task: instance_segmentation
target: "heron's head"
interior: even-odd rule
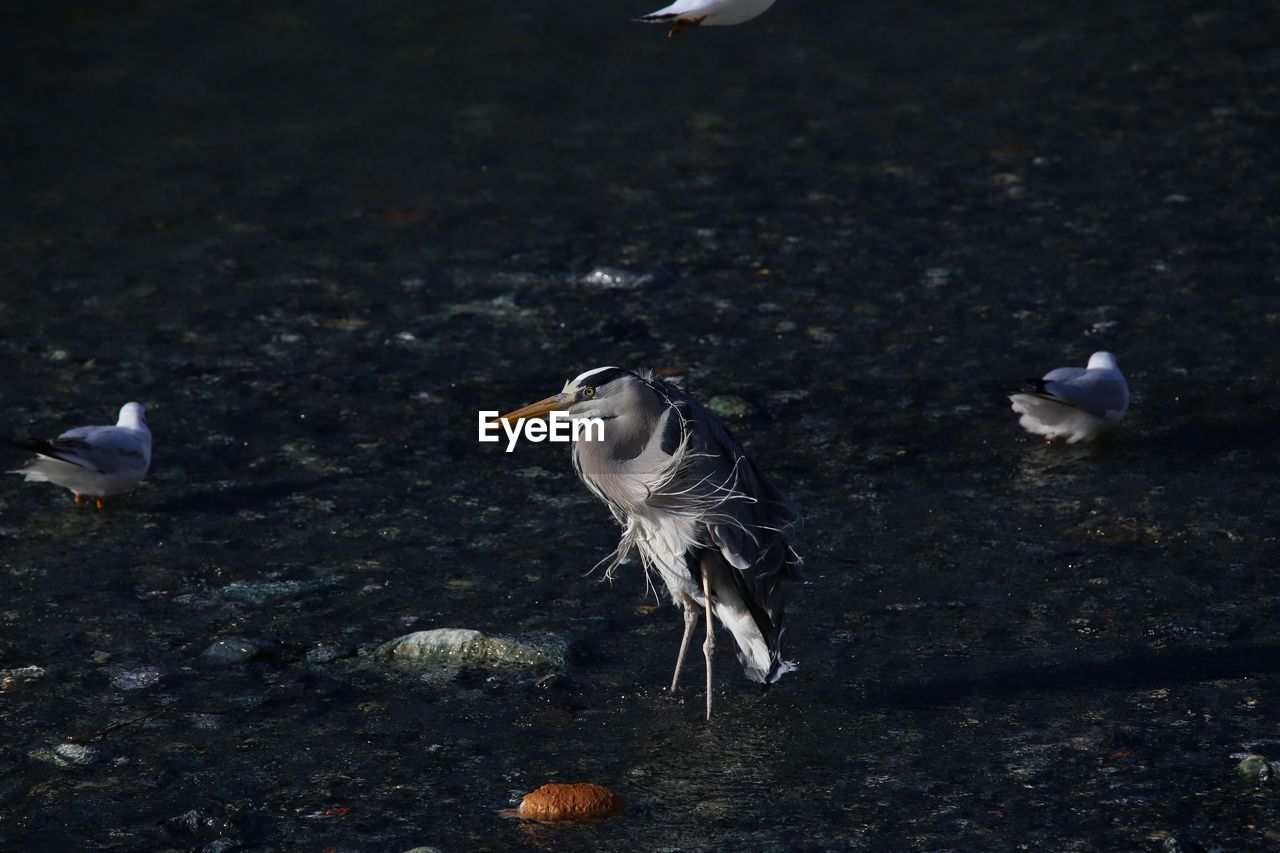
[[[631,371],[611,366],[590,370],[567,382],[560,393],[500,416],[503,421],[516,421],[543,417],[554,411],[564,411],[572,418],[613,418],[624,414],[636,405],[635,399],[645,386],[643,381]]]
[[[1087,369],[1118,369],[1115,357],[1111,352],[1099,351],[1091,355],[1087,365]]]
[[[121,427],[140,429],[147,427],[146,410],[143,404],[136,402],[129,402],[122,407],[119,413],[117,425]]]

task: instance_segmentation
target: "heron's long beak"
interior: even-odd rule
[[[521,420],[530,420],[545,417],[549,412],[567,409],[573,402],[573,397],[560,393],[500,416],[501,421],[517,422]]]

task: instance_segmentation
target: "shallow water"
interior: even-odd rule
[[[0,366],[5,432],[34,435],[107,419],[129,398],[147,402],[157,448],[149,481],[98,514],[54,488],[7,479],[0,493],[0,670],[23,670],[0,682],[0,846],[6,849],[838,849],[1265,849],[1280,837],[1275,787],[1236,774],[1241,746],[1280,759],[1275,377],[1280,356],[1280,156],[1280,14],[1269,4],[1120,3],[1067,13],[1057,3],[850,3],[796,0],[745,26],[668,38],[625,20],[646,5],[431,4],[27,4],[0,30]],[[679,698],[664,693],[681,631],[676,610],[652,605],[635,565],[609,585],[586,573],[617,539],[609,514],[574,479],[563,447],[476,445],[474,412],[537,400],[586,367],[614,363],[680,371],[697,395],[740,395],[754,411],[732,427],[759,464],[804,507],[807,581],[793,589],[786,646],[802,668],[762,695],[727,652],[717,658],[716,720],[703,723],[700,667],[690,666]],[[1028,374],[1114,350],[1134,389],[1133,411],[1113,439],[1092,447],[1044,447],[1019,430],[1003,396]],[[568,670],[401,671],[357,653],[402,634],[434,626],[562,636],[573,645]],[[626,815],[598,824],[548,827],[504,820],[495,811],[548,780],[601,781],[629,799]],[[243,663],[204,655],[220,639],[243,651]],[[635,273],[611,289],[601,267]]]

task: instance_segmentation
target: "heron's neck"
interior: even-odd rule
[[[661,412],[658,406],[638,406],[617,417],[607,420],[604,425],[605,441],[600,444],[607,447],[609,456],[618,461],[633,459],[644,451],[655,431]]]
[[[645,388],[618,408],[619,414],[604,420],[603,441],[578,441],[576,449],[581,459],[589,463],[594,470],[602,470],[615,467],[641,455],[653,439],[666,404],[655,394]]]

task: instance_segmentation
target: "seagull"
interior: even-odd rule
[[[78,505],[85,496],[95,497],[98,510],[103,510],[106,496],[125,492],[137,485],[147,473],[151,458],[152,436],[147,424],[144,404],[130,402],[121,407],[116,426],[85,426],[72,429],[51,440],[29,440],[10,443],[39,455],[19,468],[8,472],[23,475],[27,482],[50,482],[71,490]]]
[[[669,24],[673,27],[668,32],[668,37],[675,37],[685,30],[704,25],[737,25],[758,17],[773,5],[774,0],[678,0],[667,7],[634,20],[641,22]]]
[[[1120,422],[1129,407],[1129,391],[1127,383],[1116,362],[1115,356],[1108,352],[1096,352],[1091,355],[1086,368],[1062,367],[1050,371],[1041,379],[1029,379],[1030,392],[1010,395],[1013,410],[1021,415],[1020,425],[1031,433],[1044,436],[1047,444],[1062,437],[1069,444],[1085,441],[1091,441]]]
[[[575,433],[571,460],[582,482],[607,505],[623,530],[620,543],[607,561],[606,578],[636,549],[650,578],[656,574],[684,615],[684,632],[670,689],[675,694],[691,639],[701,615],[706,616],[706,719],[712,715],[712,662],[715,618],[731,633],[747,677],[767,686],[797,666],[783,657],[781,643],[784,627],[783,580],[798,578],[801,560],[787,539],[800,520],[798,512],[756,467],[722,423],[675,383],[617,367],[591,369],[565,384],[561,393],[501,416],[510,424],[563,411],[571,421],[601,419],[602,431]]]

